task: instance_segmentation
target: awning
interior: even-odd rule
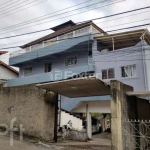
[[[126,92],[126,95],[131,96],[144,97],[150,97],[150,91],[141,91],[133,92],[135,91],[131,92]]]
[[[106,84],[102,81],[101,80],[96,78],[97,77],[82,77],[84,78],[79,78],[67,80],[59,81],[55,82],[51,82],[42,84],[37,84],[36,86],[41,88],[44,89],[57,93],[63,95],[67,97],[73,98],[78,97],[83,97],[96,96],[109,95],[110,93],[110,86]]]

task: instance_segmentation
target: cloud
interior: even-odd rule
[[[69,20],[73,20],[75,22],[79,22],[108,15],[139,8],[148,6],[150,5],[150,1],[148,0],[125,0],[121,2],[115,3],[115,0],[113,0],[109,1],[110,4],[110,2],[114,2],[114,4],[103,7],[90,11],[90,8],[94,8],[96,6],[87,7],[85,6],[100,2],[99,0],[94,0],[86,2],[85,0],[62,0],[64,1],[58,0],[53,1],[51,0],[47,0],[43,2],[45,0],[39,0],[41,3],[37,5],[31,7],[27,9],[26,8],[32,5],[23,6],[16,10],[12,11],[11,15],[1,18],[0,17],[1,20],[0,29],[5,28],[11,26],[15,24],[21,23],[25,21],[31,20],[37,17],[38,17],[51,13],[53,13],[48,19],[44,21],[48,22],[37,26],[29,27],[28,26],[30,25],[27,25],[9,30],[2,31],[0,30],[0,37],[10,36],[13,35],[30,32],[43,29],[49,28],[57,25]],[[101,28],[107,31],[110,30],[121,28],[147,23],[149,22],[149,20],[139,21],[140,20],[144,19],[148,19],[150,15],[150,9],[147,9],[148,13],[142,13],[144,11],[141,11],[137,12],[142,14],[134,15],[132,13],[100,20],[94,21]],[[0,48],[9,46],[22,45],[31,41],[38,38],[48,34],[52,32],[53,31],[48,31],[39,33],[36,34],[28,35],[20,37],[1,40],[0,43]],[[104,3],[97,4],[97,7],[103,6],[103,5],[108,3],[108,2],[108,0]],[[71,7],[70,9],[67,9],[60,12],[54,13],[59,10],[67,8],[67,7]],[[69,12],[70,11],[81,7],[85,7],[84,9],[80,9],[72,12]],[[1,0],[0,3],[0,9],[2,3],[6,3],[6,0]],[[59,13],[63,13],[64,12],[68,12],[67,14],[61,14],[57,16],[53,16]],[[17,49],[10,49],[9,52],[16,50]],[[15,13],[12,13],[18,10],[20,12]],[[37,23],[38,22],[31,24],[32,25],[36,25]],[[67,16],[70,15],[69,17],[64,18],[62,17]],[[21,29],[22,30],[14,31],[16,29]],[[78,5],[76,4],[83,3],[82,5]],[[88,12],[83,13],[81,12],[86,11]],[[130,22],[134,22],[129,24],[126,24]],[[105,0],[101,0],[102,3]],[[73,14],[77,13],[77,15],[73,15]],[[42,23],[43,21],[42,21],[38,23]],[[9,58],[6,58],[5,56],[5,60]],[[129,15],[133,15],[133,16],[129,16]],[[29,0],[32,1],[34,0]],[[1,17],[1,12],[0,15]],[[127,16],[129,17],[124,17]],[[107,21],[110,20],[112,21]],[[122,24],[124,25],[119,25]]]

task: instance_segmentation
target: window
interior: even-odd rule
[[[51,72],[51,69],[52,63],[45,63],[45,72]]]
[[[24,69],[23,73],[24,75],[32,73],[32,67],[27,67],[25,68]]]
[[[121,67],[121,75],[123,78],[130,77],[136,77],[136,65],[129,65],[127,66]]]
[[[75,56],[71,56],[73,57],[69,57],[65,58],[65,66],[75,65],[77,62],[77,57]]]
[[[111,69],[102,70],[102,79],[111,79],[115,77],[114,74],[114,68],[109,68]]]

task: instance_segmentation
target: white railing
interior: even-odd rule
[[[58,36],[55,38],[45,41],[42,42],[28,47],[24,49],[21,49],[12,53],[10,53],[10,58],[13,57],[24,54],[24,53],[28,53],[28,52],[42,48],[56,43],[60,42],[69,38],[77,37],[80,36],[84,35],[88,33],[90,33],[90,27],[84,27],[86,28],[82,28],[78,30],[76,30],[72,32],[65,34],[64,34],[60,36]]]
[[[55,42],[50,41],[46,41],[42,43],[41,43],[28,47],[24,49],[21,49],[12,53],[10,53],[10,58],[13,57],[21,55],[25,53],[32,52],[30,51],[36,50],[47,46],[57,43]]]

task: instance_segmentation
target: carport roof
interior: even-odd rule
[[[135,91],[137,92],[133,91],[131,92],[126,92],[126,95],[131,96],[144,97],[150,97],[150,91]]]
[[[38,84],[35,86],[54,92],[63,95],[70,98],[83,97],[96,96],[109,95],[110,93],[110,86],[106,84],[102,80],[98,79],[95,77],[81,77],[83,78],[70,79],[61,81],[51,82],[42,84]]]

